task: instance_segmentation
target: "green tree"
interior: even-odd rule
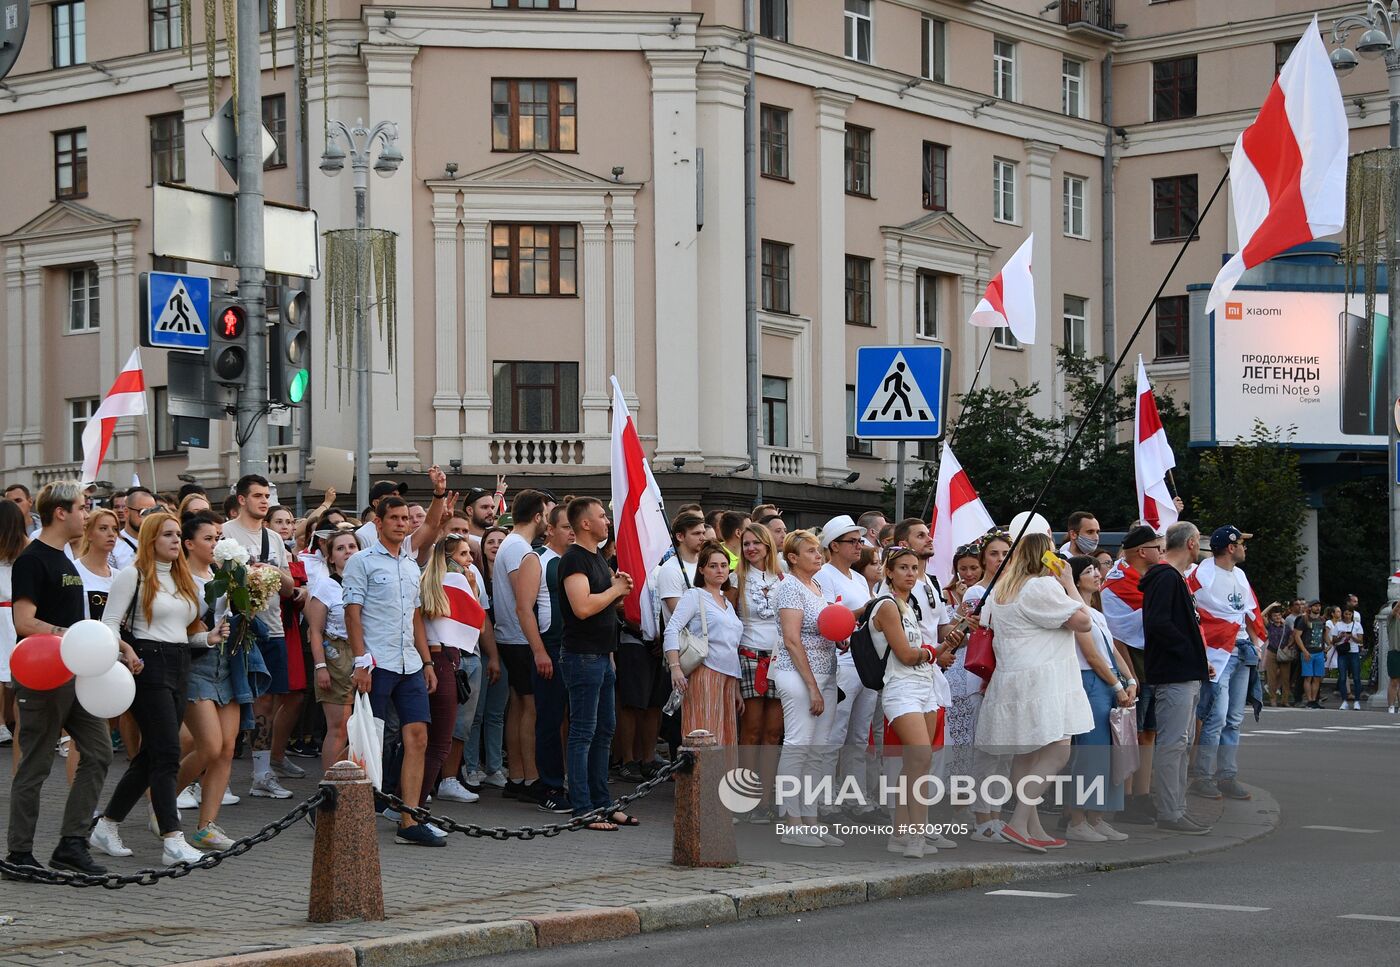
[[[1202,453],[1195,489],[1197,514],[1187,516],[1201,524],[1204,545],[1211,529],[1228,524],[1258,535],[1249,545],[1248,557],[1244,566],[1262,603],[1295,595],[1298,582],[1298,565],[1303,553],[1301,538],[1305,514],[1304,495],[1297,452],[1289,448],[1294,428],[1276,429],[1257,421],[1249,438]]]
[[[1329,604],[1343,604],[1347,594],[1357,594],[1365,613],[1362,617],[1367,626],[1385,599],[1389,569],[1387,531],[1387,489],[1385,475],[1379,474],[1338,484],[1323,491],[1317,518],[1320,599]]]

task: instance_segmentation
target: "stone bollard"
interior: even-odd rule
[[[385,919],[380,864],[374,807],[374,790],[362,766],[344,759],[329,769],[321,785],[333,787],[337,797],[333,809],[322,808],[317,814],[309,904],[308,921],[320,923],[357,919],[376,921]]]
[[[696,757],[690,770],[676,774],[673,863],[680,866],[695,867],[720,867],[736,864],[737,856],[732,814],[720,801],[719,787],[726,774],[726,757],[715,736],[708,731],[695,730],[685,738],[682,748]]]

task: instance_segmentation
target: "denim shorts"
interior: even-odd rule
[[[266,693],[273,695],[289,694],[289,689],[287,646],[285,638],[280,635],[276,637],[257,635],[256,640],[271,680]]]
[[[372,682],[369,697],[375,718],[384,719],[391,701],[397,714],[400,725],[431,722],[431,716],[426,681],[422,671],[406,674],[375,668],[372,672]]]
[[[190,666],[186,701],[211,701],[220,706],[228,705],[233,702],[234,696],[229,658],[219,647],[193,651]]]

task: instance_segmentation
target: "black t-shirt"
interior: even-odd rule
[[[12,572],[13,601],[24,599],[35,603],[35,620],[67,628],[85,618],[85,593],[82,580],[75,566],[62,551],[35,539],[30,542],[15,560]]]
[[[588,654],[609,654],[616,650],[619,629],[616,608],[610,605],[591,617],[581,619],[575,615],[566,591],[562,595],[561,608],[563,619],[563,648],[567,651]],[[567,584],[569,577],[575,574],[583,574],[588,578],[590,594],[606,592],[611,585],[613,572],[601,554],[574,545],[568,548],[562,557],[559,572],[561,589]]]

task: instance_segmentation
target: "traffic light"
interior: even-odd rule
[[[246,383],[248,372],[248,349],[249,331],[247,311],[235,297],[215,295],[211,301],[211,315],[213,323],[208,356],[211,379],[221,384],[241,386]]]
[[[298,405],[304,401],[309,387],[309,334],[307,328],[310,310],[309,295],[304,291],[283,286],[279,300],[279,323],[269,325],[269,388],[271,402],[284,405]]]

